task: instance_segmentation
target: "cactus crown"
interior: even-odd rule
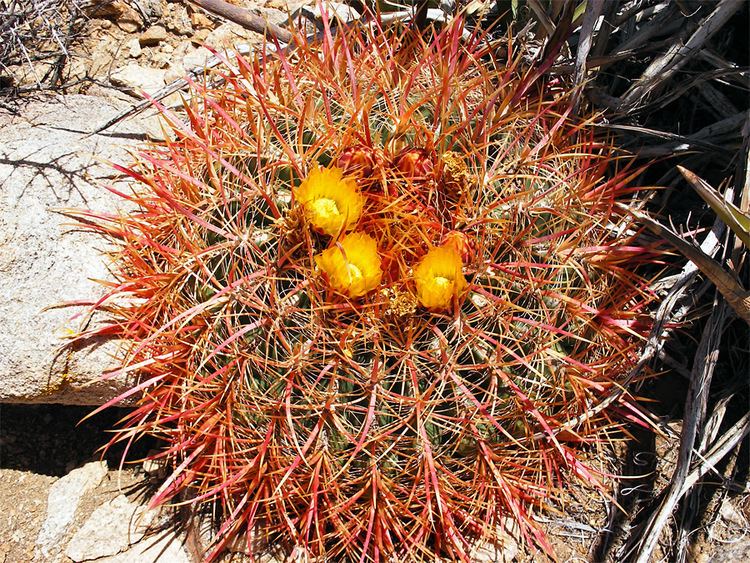
[[[234,536],[243,535],[252,549],[257,541],[304,548],[310,555],[353,560],[467,558],[477,540],[494,541],[502,517],[514,517],[527,541],[548,547],[531,517],[568,477],[600,487],[596,472],[581,461],[579,452],[609,436],[615,410],[593,408],[620,387],[633,364],[651,295],[633,265],[651,258],[616,205],[637,173],[618,168],[614,149],[595,139],[590,124],[570,121],[566,95],[560,86],[540,85],[511,58],[503,60],[477,37],[464,41],[459,18],[426,40],[397,29],[356,26],[333,37],[327,27],[322,44],[304,44],[290,56],[238,58],[224,70],[222,88],[195,87],[186,125],[164,110],[176,137],[142,152],[131,174],[138,185],[131,197],[139,210],[124,217],[100,217],[96,228],[118,242],[116,294],[132,298],[113,309],[115,321],[105,330],[133,341],[125,365],[139,368],[138,407],[126,418],[120,440],[146,433],[163,437],[175,471],[153,501],[163,503],[177,496],[220,505],[223,522],[212,557]]]

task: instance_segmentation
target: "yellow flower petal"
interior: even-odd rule
[[[419,301],[425,308],[433,310],[444,310],[450,307],[455,297],[459,297],[468,285],[462,271],[462,259],[454,244],[447,244],[443,246],[434,248],[427,253],[414,270],[414,278],[417,291],[417,297]]]
[[[315,259],[318,266],[326,275],[330,284],[334,289],[351,297],[360,297],[375,288],[379,285],[382,277],[381,260],[377,250],[377,243],[372,237],[363,233],[354,233],[343,238],[335,245],[319,254]]]
[[[303,207],[308,221],[318,231],[331,236],[337,236],[340,232],[351,230],[359,219],[361,215],[364,202],[364,198],[358,190],[355,180],[351,178],[344,178],[342,169],[336,167],[324,168],[317,167],[313,169],[305,180],[294,191],[295,198]]]

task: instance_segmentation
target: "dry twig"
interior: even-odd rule
[[[664,527],[669,520],[675,507],[683,495],[683,486],[688,475],[693,456],[693,449],[697,438],[700,434],[705,416],[710,384],[718,358],[718,348],[727,311],[723,303],[715,303],[715,308],[705,328],[696,355],[696,361],[693,367],[681,437],[679,457],[676,469],[671,478],[669,492],[649,520],[643,533],[634,563],[648,563]]]
[[[292,41],[293,35],[290,31],[270,22],[246,9],[239,7],[222,0],[188,0],[197,6],[204,9],[213,14],[224,18],[241,26],[253,32],[266,36],[271,39],[287,44]]]
[[[677,43],[666,53],[652,62],[637,82],[622,97],[622,109],[632,109],[645,97],[657,89],[662,87],[667,80],[690,60],[715,33],[719,31],[736,12],[745,4],[745,0],[722,0],[715,10],[701,22],[697,29],[684,45]]]

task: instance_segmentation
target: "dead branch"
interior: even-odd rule
[[[190,2],[214,15],[224,18],[243,27],[251,31],[276,40],[280,42],[289,44],[293,38],[293,34],[289,31],[243,8],[234,5],[222,0],[190,0]]]
[[[646,96],[660,86],[670,77],[687,63],[696,53],[700,51],[706,42],[727,23],[732,16],[745,4],[745,0],[722,0],[714,11],[701,21],[698,27],[685,44],[677,43],[666,53],[652,62],[639,79],[625,94],[622,98],[622,109],[629,109],[635,106]]]

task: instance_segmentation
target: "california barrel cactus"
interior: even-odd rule
[[[144,150],[132,169],[133,193],[122,195],[138,208],[128,215],[94,216],[94,228],[117,244],[113,259],[117,280],[104,304],[114,320],[99,332],[131,341],[122,370],[138,373],[140,383],[127,394],[138,402],[120,430],[120,441],[150,435],[161,437],[173,472],[153,502],[211,503],[222,522],[209,559],[239,537],[255,552],[265,545],[301,550],[312,558],[352,561],[469,560],[476,542],[493,542],[501,519],[512,517],[530,545],[550,549],[533,518],[569,479],[600,487],[599,475],[585,464],[586,453],[608,438],[627,412],[628,394],[600,408],[626,382],[648,326],[649,283],[638,267],[654,258],[618,200],[633,194],[635,173],[609,144],[595,135],[591,123],[572,120],[565,85],[544,83],[512,54],[503,54],[477,36],[465,38],[460,18],[426,38],[403,28],[357,25],[324,34],[320,43],[299,42],[290,53],[234,59],[222,69],[220,87],[196,86],[180,117],[163,110],[172,139]]]

